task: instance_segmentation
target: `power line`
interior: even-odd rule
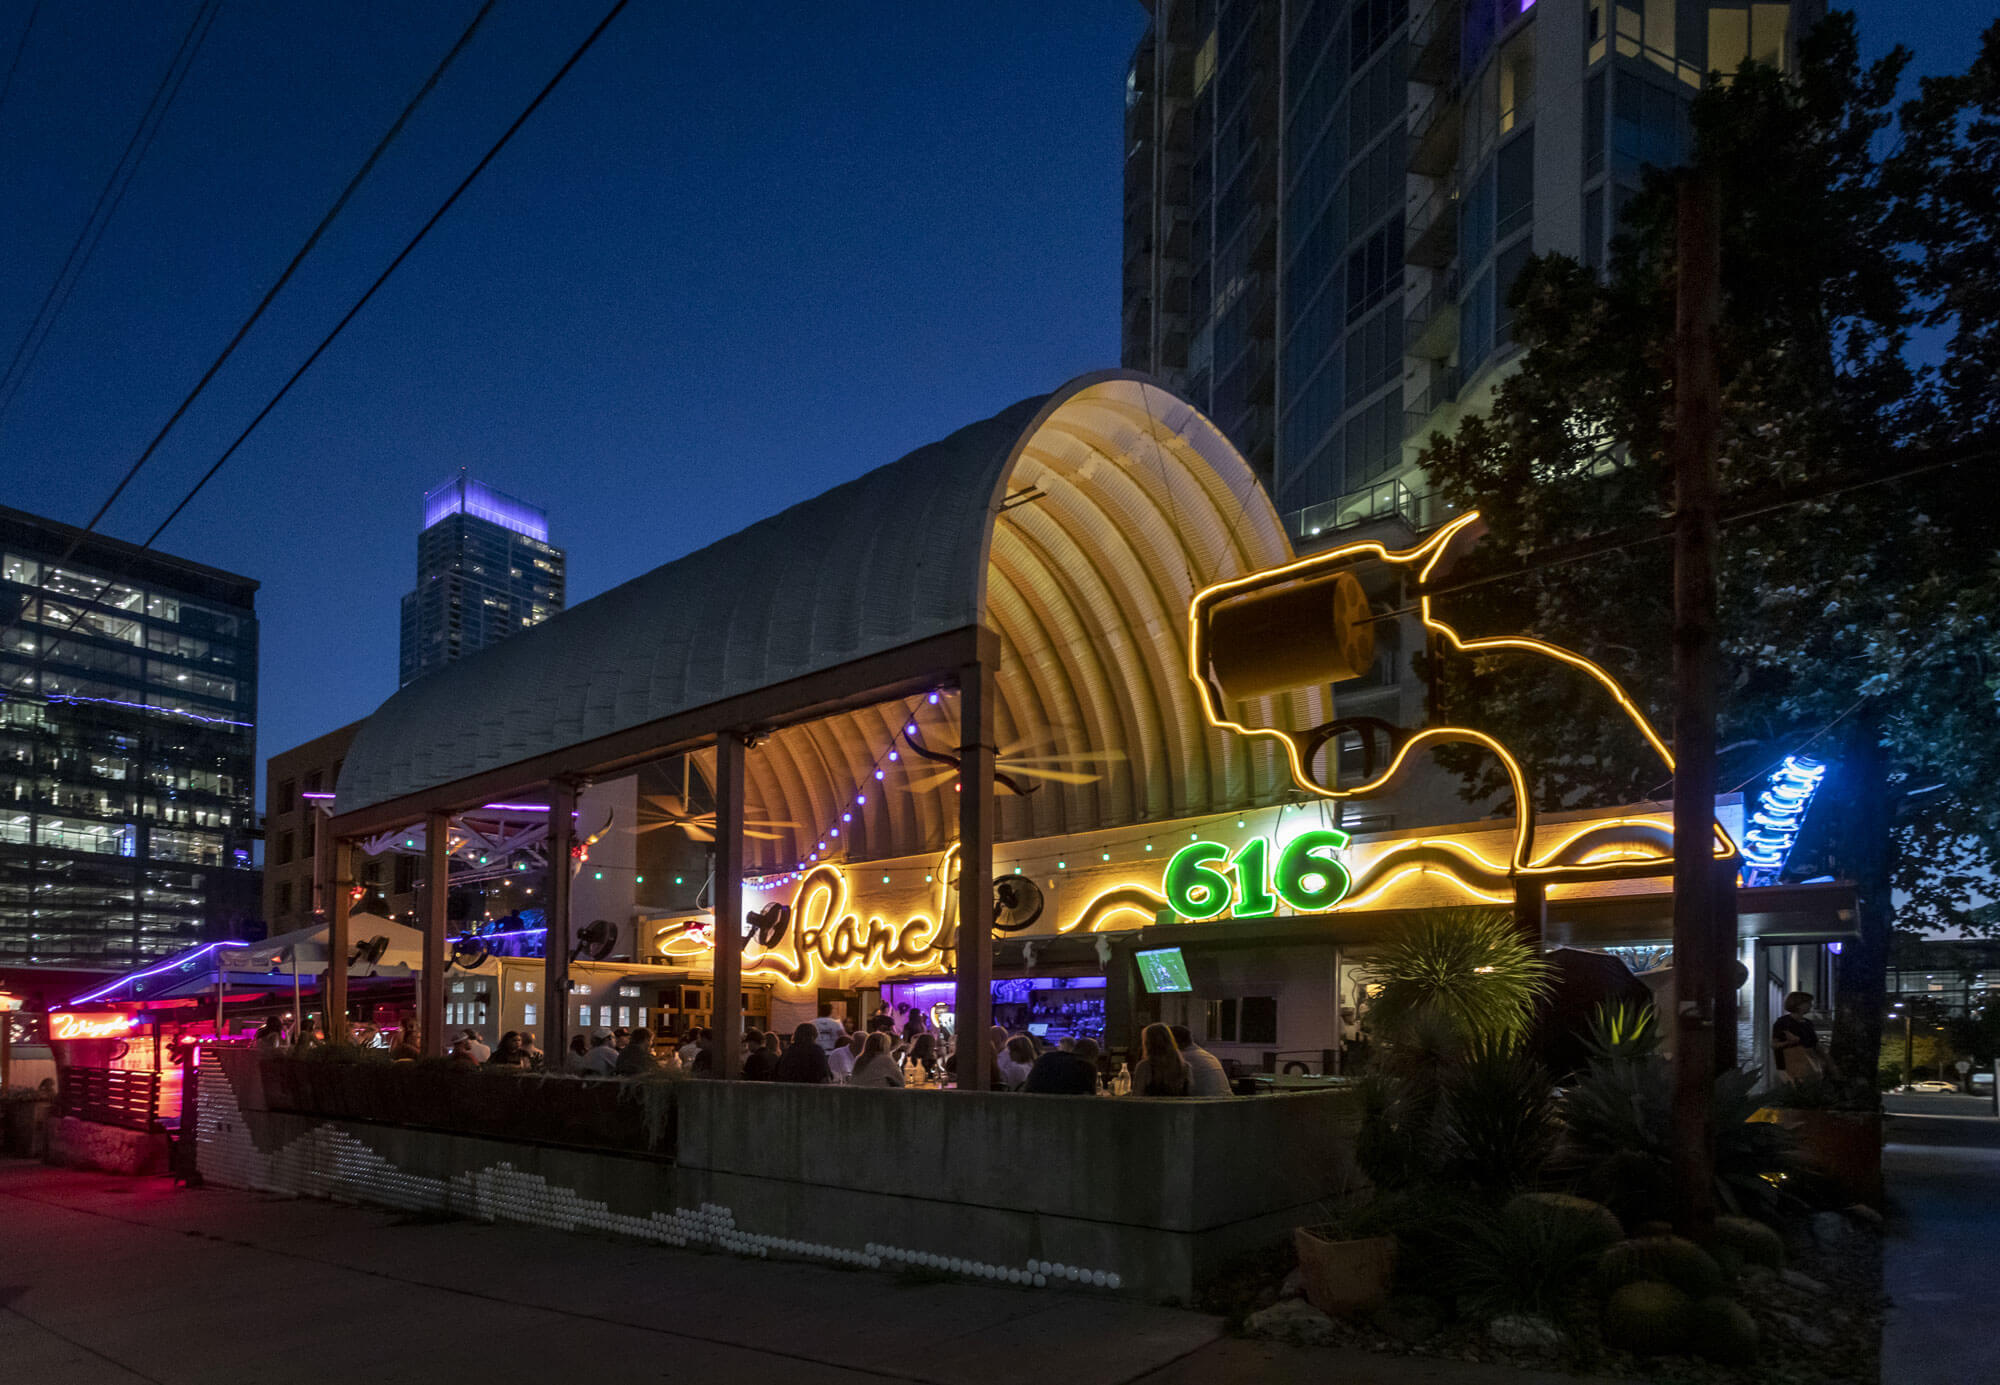
[[[0,377],[0,421],[12,406],[72,293],[146,155],[205,39],[219,6],[219,0],[203,0],[188,29],[101,190],[42,301]]]
[[[462,34],[406,105],[279,276],[214,361],[129,469],[97,512],[70,543],[59,561],[69,563],[82,543],[227,360],[309,254],[457,57],[461,54],[498,0],[486,0]],[[101,609],[103,590],[85,603],[41,652],[44,658],[85,615]],[[19,623],[20,611],[0,627],[1,639]]]
[[[317,244],[458,56],[462,53],[498,0],[486,0],[462,34],[399,114],[244,322],[137,458],[111,497],[113,501],[144,465],[224,365]]]
[[[373,297],[570,72],[628,4],[630,0],[615,0],[609,11],[494,144],[327,335],[146,540],[144,546],[151,546],[234,454]]]
[[[1913,478],[1969,461],[1990,460],[2000,455],[1993,438],[1983,435],[1960,446],[1895,471],[1872,476],[1843,478],[1799,492],[1763,493],[1724,507],[1719,520],[1726,525],[1818,502],[1858,490]],[[1565,565],[1668,540],[1673,536],[1673,517],[1663,517],[1643,531],[1607,534],[1548,549],[1507,570],[1450,582],[1417,586],[1423,596],[1449,595],[1514,580]],[[1378,615],[1378,620],[1417,612],[1414,606]]]
[[[36,23],[41,5],[41,0],[36,0],[18,39],[4,79],[0,79],[0,112],[4,112],[5,104],[9,95],[27,43]]]

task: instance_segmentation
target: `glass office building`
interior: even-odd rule
[[[399,685],[406,685],[425,674],[542,621],[563,609],[565,588],[565,553],[549,544],[546,512],[480,483],[462,472],[426,493],[424,527],[419,536],[417,586],[401,603]]]
[[[252,580],[0,507],[0,737],[0,961],[118,966],[172,953],[204,939],[255,936],[259,881],[252,854],[258,635]]]
[[[1746,57],[1783,65],[1801,30],[1825,13],[1823,0],[1373,0],[1154,0],[1153,21],[1128,71],[1123,363],[1159,376],[1201,406],[1264,475],[1296,541],[1309,545],[1365,524],[1396,521],[1417,530],[1436,522],[1415,460],[1425,438],[1484,406],[1516,355],[1506,295],[1531,254],[1559,251],[1601,268],[1620,212],[1647,165],[1672,166],[1685,154],[1688,103],[1712,72],[1732,73]],[[1264,240],[1265,212],[1274,212],[1275,247]]]

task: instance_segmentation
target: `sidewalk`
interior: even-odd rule
[[[1882,1385],[1982,1385],[2000,1377],[1987,1307],[1996,1271],[2000,1271],[2000,1126],[1984,1100],[1947,1097],[1930,1100],[1889,1098],[1884,1165],[1890,1208],[1884,1247],[1884,1285],[1892,1303],[1884,1326]]]
[[[1569,1377],[1223,1338],[1218,1318],[1101,1297],[901,1280],[886,1275],[625,1244],[522,1227],[414,1220],[368,1209],[49,1169],[37,1164],[0,1160],[0,1357],[7,1379],[83,1385],[287,1385],[363,1379],[371,1385],[548,1385],[552,1381],[933,1382],[937,1385],[1202,1385],[1329,1379],[1368,1385],[1552,1385]]]

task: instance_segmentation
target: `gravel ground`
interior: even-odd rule
[[[1226,1316],[1234,1330],[1306,1344],[1356,1347],[1388,1354],[1483,1362],[1690,1385],[1826,1385],[1878,1380],[1883,1312],[1881,1231],[1877,1221],[1865,1216],[1823,1214],[1788,1238],[1787,1270],[1781,1275],[1753,1267],[1739,1282],[1733,1294],[1759,1324],[1762,1342],[1755,1363],[1734,1369],[1691,1357],[1641,1357],[1607,1348],[1598,1334],[1594,1302],[1580,1300],[1553,1325],[1560,1331],[1544,1346],[1502,1346],[1481,1322],[1451,1317],[1448,1305],[1420,1296],[1401,1295],[1367,1318],[1331,1319],[1295,1299],[1296,1281],[1285,1281],[1294,1261],[1286,1250],[1243,1261],[1225,1289],[1201,1306]]]

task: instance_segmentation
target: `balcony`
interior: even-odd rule
[[[1404,438],[1421,442],[1425,434],[1432,430],[1443,431],[1443,420],[1434,421],[1439,410],[1455,406],[1461,385],[1460,374],[1454,366],[1433,370],[1429,385],[1406,403],[1404,418]]]
[[[1410,172],[1433,178],[1445,178],[1457,163],[1463,119],[1463,109],[1456,86],[1435,89],[1428,98],[1412,105],[1409,123],[1409,149],[1407,167]]]
[[[1366,525],[1400,519],[1414,533],[1422,533],[1442,521],[1444,506],[1433,496],[1412,491],[1404,481],[1391,479],[1285,515],[1284,522],[1295,543],[1314,547],[1313,541]]]
[[[1416,210],[1406,215],[1406,262],[1438,270],[1448,265],[1455,255],[1459,193],[1454,183],[1448,180],[1439,180]]]
[[[1405,317],[1405,355],[1441,362],[1450,356],[1457,343],[1458,320],[1457,277],[1454,273],[1434,277],[1432,285],[1415,303]]]
[[[1445,86],[1456,76],[1459,67],[1460,37],[1462,23],[1461,0],[1435,0],[1411,19],[1408,31],[1409,75],[1411,81],[1432,86]]]

